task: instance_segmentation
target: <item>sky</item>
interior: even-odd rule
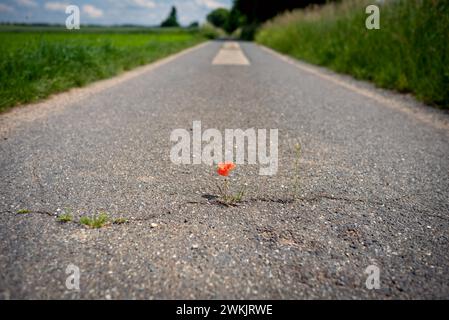
[[[194,21],[203,22],[207,14],[214,9],[221,7],[230,8],[233,0],[93,0],[89,1],[85,0],[0,0],[0,22],[51,23],[64,24],[68,15],[65,12],[65,8],[69,5],[77,5],[80,9],[80,16],[81,24],[99,24],[103,25],[126,24],[149,25],[158,25],[167,17],[172,5],[176,6],[178,14],[178,21],[183,25],[187,25]]]

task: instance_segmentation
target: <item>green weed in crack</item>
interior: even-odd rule
[[[59,213],[60,211],[60,209],[57,210],[57,218],[58,222],[65,223],[70,222],[74,219],[73,218],[72,210],[67,208],[61,213]]]
[[[84,216],[80,218],[79,222],[80,224],[85,225],[91,228],[100,228],[104,226],[109,223],[109,215],[105,212],[101,212],[98,216],[94,216],[88,217],[90,216]]]
[[[73,215],[69,213],[66,213],[59,215],[57,218],[58,221],[63,223],[70,222],[73,220]]]
[[[26,214],[31,213],[31,210],[25,209],[21,209],[16,212],[18,214]]]
[[[61,223],[74,223],[78,225],[83,225],[92,228],[101,228],[107,225],[113,224],[118,225],[124,224],[130,222],[130,220],[122,217],[111,219],[108,213],[103,211],[99,213],[99,215],[87,216],[83,216],[77,221],[75,221],[72,209],[65,209],[62,212],[61,209],[57,209],[56,212],[39,210],[21,209],[16,211],[3,211],[4,213],[17,214],[23,215],[26,214],[40,214],[50,216],[54,218]]]

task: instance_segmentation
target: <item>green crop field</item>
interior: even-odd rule
[[[53,26],[49,27],[9,26],[0,26],[0,112],[15,105],[29,102],[44,98],[51,94],[65,90],[72,87],[82,86],[96,80],[107,78],[134,67],[145,64],[199,43],[207,38],[198,29],[159,29],[128,27],[113,28],[95,27],[87,27],[74,31],[68,31],[61,27]]]
[[[385,1],[380,7],[380,30],[369,30],[364,26],[367,15],[365,11],[366,5],[377,2],[366,0],[345,0],[306,10],[299,10],[279,16],[264,25],[255,38],[258,42],[274,49],[312,63],[329,67],[339,72],[350,74],[358,78],[372,81],[379,86],[394,89],[403,92],[412,92],[416,97],[429,104],[449,109],[449,2],[445,0],[407,0]]]

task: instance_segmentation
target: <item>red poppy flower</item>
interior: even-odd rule
[[[217,173],[220,175],[224,176],[228,176],[230,171],[234,169],[237,166],[232,162],[226,162],[224,163],[219,163],[218,166]]]

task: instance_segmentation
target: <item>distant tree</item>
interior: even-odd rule
[[[227,24],[230,13],[228,9],[223,8],[219,8],[210,12],[207,16],[207,21],[209,22],[216,27],[224,29],[226,24]]]
[[[171,11],[168,17],[161,23],[161,27],[178,27],[180,26],[177,19],[177,11],[175,6],[172,6]]]
[[[189,28],[198,28],[199,26],[199,22],[195,21],[191,23],[190,23],[188,27]]]
[[[231,12],[236,11],[235,16],[233,19],[238,22],[238,27],[241,27],[241,39],[252,40],[257,30],[262,23],[281,13],[299,8],[304,8],[310,5],[318,4],[317,5],[332,1],[341,1],[339,0],[267,0],[263,1],[257,0],[234,0]],[[228,31],[236,28],[234,23],[231,24],[231,19],[229,19],[229,24]]]
[[[224,26],[225,31],[230,34],[235,31],[238,27],[244,23],[244,18],[241,14],[237,9],[233,7],[229,13],[228,18]]]

